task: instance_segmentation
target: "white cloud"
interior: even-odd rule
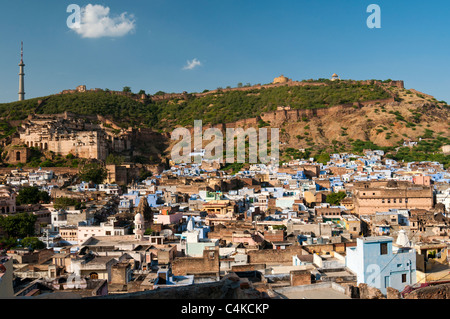
[[[81,9],[81,22],[79,26],[72,28],[73,30],[84,38],[116,37],[122,37],[135,30],[135,23],[134,16],[130,15],[126,12],[114,17],[110,16],[110,8],[97,5],[89,4]]]
[[[198,66],[199,66],[203,65],[201,63],[198,59],[194,58],[193,60],[189,61],[188,59],[187,64],[183,69],[184,70],[192,70]]]

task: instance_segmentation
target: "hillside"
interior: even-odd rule
[[[31,113],[42,114],[57,114],[66,111],[77,113],[83,115],[94,115],[99,114],[112,119],[124,127],[140,125],[160,129],[170,129],[179,125],[192,125],[195,119],[202,119],[205,124],[215,124],[233,122],[238,120],[257,116],[264,112],[273,111],[280,105],[285,106],[289,105],[293,109],[307,109],[326,108],[334,105],[380,99],[385,99],[392,96],[383,87],[373,84],[365,85],[358,83],[334,82],[312,83],[302,86],[279,86],[268,88],[250,88],[246,90],[217,90],[208,94],[197,94],[173,95],[173,98],[161,99],[156,96],[149,96],[145,100],[137,101],[126,96],[106,91],[82,92],[55,95],[18,102],[0,104],[0,117],[9,120],[23,120]]]
[[[0,128],[3,138],[13,133],[16,126],[30,114],[55,114],[67,111],[82,115],[94,115],[99,114],[114,121],[123,128],[134,127],[146,127],[161,132],[170,132],[176,126],[192,126],[194,120],[202,119],[204,124],[214,125],[232,123],[238,126],[271,127],[281,128],[282,160],[301,157],[317,156],[334,152],[352,151],[360,152],[365,148],[382,148],[394,158],[401,160],[437,160],[449,167],[450,158],[441,154],[441,147],[450,143],[450,108],[445,101],[438,101],[430,95],[379,81],[335,81],[321,80],[295,85],[260,86],[237,89],[219,89],[212,92],[195,93],[147,95],[141,100],[132,99],[126,95],[103,91],[63,94],[0,105]],[[413,141],[419,143],[411,148],[402,148],[404,141]]]

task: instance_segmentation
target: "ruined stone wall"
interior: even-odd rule
[[[305,261],[309,260],[309,258],[312,263],[312,255],[308,255],[308,253],[300,246],[296,246],[294,247],[290,247],[284,250],[272,250],[270,249],[266,250],[248,251],[249,261],[250,264],[260,264],[264,263],[269,264],[292,264],[292,257],[296,255],[302,260]]]
[[[405,299],[426,299],[430,300],[435,299],[450,299],[450,284],[446,283],[446,284],[439,285],[422,288],[414,291],[410,293],[405,296]]]
[[[172,271],[175,276],[180,276],[196,274],[207,273],[219,273],[220,271],[219,249],[217,246],[214,250],[210,249],[204,249],[203,256],[199,258],[195,257],[185,257],[177,258],[173,261],[172,266]]]
[[[290,271],[290,282],[291,286],[293,286],[310,285],[312,281],[311,280],[311,272],[307,270],[298,270],[294,271]]]
[[[356,242],[350,242],[346,243],[342,243],[324,244],[320,244],[308,245],[304,246],[306,250],[310,252],[310,253],[314,253],[323,254],[329,252],[346,253],[346,248],[350,247],[354,247],[356,246]]]
[[[31,152],[28,148],[24,147],[13,147],[7,151],[7,155],[4,161],[10,164],[26,163],[30,156],[31,156]]]
[[[127,271],[128,271],[127,267],[122,266],[122,264],[118,264],[111,267],[111,284],[115,284],[126,285],[128,280],[127,279]]]

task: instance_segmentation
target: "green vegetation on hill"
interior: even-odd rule
[[[442,146],[446,145],[450,145],[450,139],[442,136],[435,137],[437,138],[424,139],[418,142],[417,146],[411,148],[407,147],[403,147],[398,150],[395,154],[388,154],[388,158],[389,157],[398,161],[412,162],[414,161],[418,162],[423,161],[434,161],[444,165],[445,170],[446,169],[450,168],[450,155],[444,155],[442,152]],[[431,131],[427,129],[425,135],[429,136]]]
[[[391,96],[385,90],[378,86],[374,85],[353,84],[344,82],[330,82],[322,86],[286,86],[240,91],[219,92],[198,98],[190,94],[188,100],[178,99],[140,102],[123,95],[112,94],[106,91],[78,93],[57,95],[17,102],[0,104],[0,117],[9,120],[23,120],[30,114],[57,114],[67,111],[82,115],[101,115],[117,121],[122,127],[137,126],[142,126],[160,129],[171,128],[177,125],[192,126],[194,120],[202,119],[205,124],[213,124],[226,123],[257,116],[264,112],[273,111],[280,105],[289,106],[293,109],[304,109],[323,108],[335,105],[354,102],[388,98]]]
[[[43,152],[39,149],[35,147],[30,147],[31,155],[26,164],[21,163],[15,164],[9,164],[10,167],[30,167],[34,168],[45,167],[69,167],[76,168],[83,163],[87,160],[77,158],[72,154],[68,154],[67,156],[63,156],[52,152]]]
[[[0,120],[0,139],[2,139],[11,135],[16,132],[16,128],[11,126],[8,122],[4,120]]]
[[[148,124],[155,122],[155,112],[153,104],[147,104],[136,101],[126,96],[118,95],[100,91],[101,92],[91,92],[55,95],[37,99],[32,99],[20,102],[0,104],[0,117],[12,120],[23,120],[30,114],[58,114],[67,111],[82,115],[100,115],[112,118],[124,127],[135,126],[139,126],[141,123]],[[38,100],[43,101],[39,106]]]
[[[307,109],[324,108],[336,105],[355,102],[389,98],[389,94],[378,86],[370,85],[351,84],[343,82],[338,82],[323,86],[283,86],[272,88],[257,89],[246,91],[238,91],[220,92],[216,94],[211,94],[201,98],[193,98],[187,101],[163,101],[158,103],[158,116],[169,124],[192,125],[195,119],[202,119],[205,124],[212,124],[227,123],[243,119],[255,117],[264,112],[275,111],[279,105],[289,106],[293,109]]]

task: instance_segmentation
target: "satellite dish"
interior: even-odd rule
[[[159,233],[166,238],[167,238],[173,235],[173,231],[169,229],[164,229],[166,230],[163,230]]]

